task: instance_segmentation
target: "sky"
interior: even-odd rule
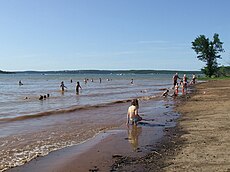
[[[224,42],[223,46],[225,52],[221,53],[222,59],[217,61],[221,65],[229,65],[230,61],[230,14],[229,10],[230,4],[230,0],[117,0],[0,0],[0,70],[9,71],[15,71],[36,70],[40,71],[61,70],[82,70],[86,69],[111,70],[141,70],[146,69],[151,70],[199,70],[206,65],[196,58],[196,54],[192,48],[191,42],[200,35],[204,35],[212,40],[214,33],[218,33],[221,41]]]

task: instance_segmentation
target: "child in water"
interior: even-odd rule
[[[164,91],[162,95],[163,97],[167,97],[169,92],[169,90],[167,88],[166,91]]]
[[[79,93],[79,89],[83,89],[82,88],[80,85],[79,81],[78,80],[76,87],[76,92],[77,96]]]
[[[174,89],[174,95],[177,96],[179,91],[179,86],[177,82]]]
[[[139,109],[138,101],[137,99],[133,99],[131,102],[131,105],[128,109],[127,116],[127,120],[126,124],[128,125],[130,121],[132,125],[135,124],[133,125],[137,125],[138,122],[142,120],[142,119],[138,114],[138,107]]]
[[[67,88],[64,84],[64,82],[62,81],[60,86],[63,93],[65,90],[65,88]]]

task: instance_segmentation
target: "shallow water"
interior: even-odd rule
[[[159,90],[159,88],[165,87],[169,87],[171,83],[171,75],[85,75],[77,74],[79,75],[67,74],[46,75],[34,74],[7,74],[5,75],[0,75],[0,115],[0,119],[20,117],[28,115],[35,115],[42,112],[45,113],[50,111],[54,113],[59,110],[64,110],[79,107],[83,107],[87,105],[92,106],[107,103],[115,102],[119,100],[126,100],[135,97],[142,97],[156,94]],[[82,87],[80,95],[76,95],[75,87],[78,80]],[[60,84],[63,80],[67,88],[65,92],[60,92]],[[40,95],[46,95],[48,94],[51,96],[44,101],[38,101]],[[86,85],[83,81],[87,77],[89,80]],[[18,83],[20,79],[24,85],[19,86]],[[130,84],[132,78],[134,80],[134,84]],[[99,83],[99,78],[102,78],[102,83]],[[94,82],[90,82],[92,78]],[[106,80],[110,78],[110,82]],[[70,82],[71,78],[73,82]]]

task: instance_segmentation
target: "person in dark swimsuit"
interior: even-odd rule
[[[79,89],[83,89],[82,88],[80,85],[79,81],[78,80],[76,87],[76,92],[77,96],[79,93]]]

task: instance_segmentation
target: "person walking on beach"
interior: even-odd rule
[[[76,92],[77,96],[79,93],[79,89],[83,89],[82,88],[80,85],[79,80],[76,85]]]
[[[142,120],[143,119],[139,116],[138,112],[139,106],[138,101],[137,99],[133,99],[131,102],[131,105],[128,109],[127,116],[127,120],[126,124],[128,125],[131,121],[132,126],[133,124],[136,125],[137,125],[138,122]]]
[[[177,82],[177,79],[181,79],[178,75],[178,73],[175,73],[174,77],[173,75],[173,87],[174,89]]]
[[[61,87],[61,91],[64,92],[65,90],[65,88],[67,88],[64,84],[64,82],[62,80],[60,87]]]

